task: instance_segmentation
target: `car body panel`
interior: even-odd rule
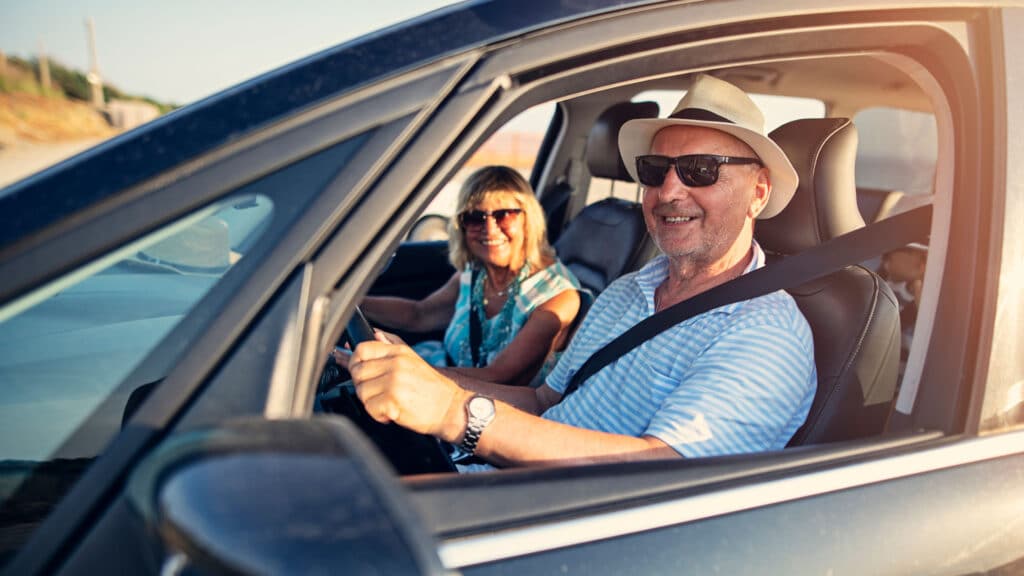
[[[743,510],[746,490],[772,490],[776,500],[793,484],[817,490],[830,483],[810,473],[804,478],[781,478],[753,486],[741,484],[717,492],[718,502],[707,502],[698,495],[666,515],[678,521],[692,511],[700,520],[602,540],[593,528],[571,520],[529,538],[545,542],[556,534],[581,536],[585,543],[472,567],[462,566],[453,543],[450,556],[441,554],[449,568],[460,568],[464,574],[554,574],[577,571],[589,574],[646,573],[815,574],[849,572],[872,574],[926,574],[1013,573],[1024,565],[1024,499],[1017,488],[1024,470],[1020,433],[1016,433],[1006,456],[873,484],[857,477],[852,488]],[[516,548],[496,534],[487,544],[493,554]],[[659,515],[659,503],[633,511],[649,521]],[[835,474],[856,476],[860,473],[856,464]],[[615,519],[619,532],[629,519]],[[720,515],[711,513],[715,509],[737,511]],[[868,468],[881,463],[861,464]]]
[[[1001,253],[996,254],[1001,281],[991,289],[997,309],[992,312],[993,323],[986,329],[981,352],[987,365],[987,383],[983,398],[973,398],[975,405],[982,404],[981,409],[970,413],[968,418],[978,418],[978,427],[983,430],[998,430],[1019,421],[1024,407],[1024,355],[1020,354],[1024,333],[1024,325],[1020,320],[1024,315],[1024,244],[1021,239],[1017,217],[1024,212],[1024,195],[1020,191],[1020,183],[1024,181],[1024,142],[1013,135],[1024,123],[1024,107],[1014,104],[1013,96],[1024,90],[1024,41],[1017,32],[1024,23],[1024,7],[1001,10],[1001,34],[997,40],[1005,45],[1001,53],[1002,64],[997,71],[997,76],[1002,78],[995,107],[1005,115],[1005,120],[997,122],[1000,143],[1005,142],[1005,152],[996,156],[1003,160],[994,175],[994,187],[1014,191],[993,197],[993,212],[1003,215],[1002,222],[996,221],[991,228],[992,242],[1001,246]]]

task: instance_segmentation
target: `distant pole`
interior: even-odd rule
[[[97,108],[104,108],[103,86],[98,63],[98,58],[95,39],[95,31],[94,22],[92,17],[86,18],[86,24],[90,56],[90,71],[87,75],[87,79],[91,86],[92,105]]]
[[[45,45],[40,38],[39,49],[39,56],[38,60],[39,66],[39,80],[44,94],[49,94],[51,91],[51,78],[49,65]]]
[[[4,51],[0,48],[0,76],[7,76],[7,57]]]

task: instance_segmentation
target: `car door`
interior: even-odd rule
[[[303,322],[323,288],[311,262],[322,240],[362,202],[382,202],[392,211],[402,202],[398,197],[365,198],[366,188],[389,163],[466,68],[469,60],[454,58],[408,74],[399,81],[371,84],[356,95],[343,89],[318,103],[270,111],[271,127],[236,126],[223,143],[171,167],[133,166],[143,177],[126,188],[117,188],[135,174],[108,172],[119,162],[128,164],[152,142],[180,137],[181,123],[158,124],[77,159],[66,170],[53,170],[23,184],[4,198],[9,215],[19,214],[60,193],[60,184],[79,176],[79,187],[103,200],[69,208],[64,214],[15,224],[35,228],[32,238],[14,236],[3,252],[5,341],[20,347],[4,350],[10,367],[18,354],[48,357],[61,371],[48,370],[19,388],[4,391],[3,413],[21,418],[4,420],[5,459],[17,469],[5,471],[4,558],[16,574],[51,570],[81,543],[79,559],[118,558],[128,572],[137,572],[137,555],[115,553],[125,542],[102,537],[110,530],[130,532],[132,517],[123,515],[119,486],[140,456],[168,433],[212,425],[227,418],[248,414],[277,416],[308,408],[309,396],[295,397],[294,379],[303,363]],[[354,258],[374,240],[372,228],[349,224],[350,241],[337,256],[339,262]],[[445,102],[455,131],[458,117],[472,114],[486,91],[474,91]],[[36,448],[15,451],[14,439],[24,442],[47,432]],[[71,350],[61,336],[70,325],[82,333]],[[211,110],[200,107],[184,119],[199,122]],[[222,274],[201,274],[203,265],[223,266]],[[264,83],[260,106],[276,97]],[[74,422],[63,418],[68,403],[77,407]],[[93,385],[85,379],[102,370],[105,377]],[[71,315],[75,308],[90,307],[91,316]],[[97,171],[107,175],[90,182],[86,176]],[[233,234],[237,245],[219,243]],[[208,244],[212,265],[200,248]],[[16,395],[34,393],[31,403]],[[243,218],[247,209],[261,218]],[[276,87],[289,91],[288,81]]]

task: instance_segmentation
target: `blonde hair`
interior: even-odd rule
[[[458,209],[455,215],[449,222],[449,260],[457,270],[461,270],[469,263],[475,260],[470,251],[465,236],[459,222],[459,214],[467,210],[473,209],[487,198],[508,195],[514,198],[524,212],[526,262],[530,264],[531,270],[536,271],[545,268],[554,260],[554,252],[547,239],[545,214],[530,185],[516,170],[505,166],[486,166],[475,171],[464,181],[458,196]]]

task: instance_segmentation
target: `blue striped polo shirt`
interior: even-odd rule
[[[811,329],[794,301],[785,291],[779,291],[708,311],[667,330],[624,355],[584,382],[577,391],[542,415],[547,419],[583,428],[637,437],[648,435],[660,439],[687,458],[782,449],[805,420],[817,388]],[[546,385],[561,393],[580,366],[603,346],[654,312],[654,290],[667,277],[669,260],[661,255],[642,269],[616,280],[598,298],[560,361],[548,377]],[[763,266],[764,255],[757,243],[753,243],[754,258],[745,273]]]

